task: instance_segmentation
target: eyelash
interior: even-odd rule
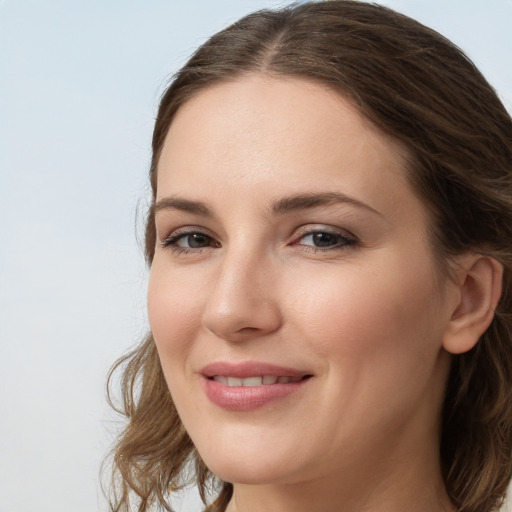
[[[201,231],[195,229],[193,230],[182,231],[180,230],[172,233],[161,242],[162,248],[168,248],[174,252],[180,254],[186,254],[192,252],[196,253],[201,252],[208,247],[207,246],[195,248],[189,247],[181,247],[177,245],[179,241],[183,239],[194,235],[198,235],[206,238],[210,243],[214,242],[214,243],[208,246],[213,247],[217,248],[221,246],[220,242],[215,242],[214,241],[213,237]]]
[[[315,253],[345,250],[351,247],[357,246],[359,242],[356,237],[350,234],[342,234],[333,230],[320,229],[310,229],[306,230],[295,237],[291,245],[301,246],[302,250]],[[209,247],[217,248],[221,247],[220,242],[215,241],[213,237],[197,229],[183,231],[179,230],[172,233],[161,242],[162,248],[168,248],[177,254],[200,253]],[[311,245],[300,244],[299,241],[307,237],[313,237],[316,235],[328,235],[328,237],[334,237],[337,241],[335,245],[331,245],[324,247],[318,247]],[[194,235],[204,237],[209,244],[201,247],[181,247],[177,245],[180,240]]]
[[[346,250],[351,246],[357,245],[358,241],[352,234],[342,234],[342,233],[327,229],[308,229],[296,237],[292,245],[299,245],[304,250],[316,253],[322,252]],[[329,245],[325,247],[320,247],[312,245],[308,245],[297,243],[307,237],[314,237],[319,235],[327,235],[328,238],[335,239],[336,243],[333,245]]]

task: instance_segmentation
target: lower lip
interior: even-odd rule
[[[257,386],[229,386],[205,377],[204,382],[206,394],[210,401],[216,405],[226,410],[235,411],[248,411],[256,409],[270,403],[284,398],[300,390],[310,379],[306,378],[297,382],[281,383]]]

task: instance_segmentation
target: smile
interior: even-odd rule
[[[199,371],[202,378],[204,392],[211,403],[224,410],[241,412],[254,410],[276,401],[281,401],[293,394],[300,393],[313,380],[314,374],[306,369],[282,366],[260,361],[229,362],[225,361],[218,361],[208,364]]]
[[[266,376],[256,376],[244,378],[217,375],[210,378],[214,381],[230,387],[253,387],[265,385],[286,384],[300,381],[303,379],[299,377],[279,376],[270,375]]]

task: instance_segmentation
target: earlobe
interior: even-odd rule
[[[494,258],[487,256],[475,254],[464,258],[457,279],[460,294],[458,303],[453,311],[443,338],[443,348],[454,355],[466,352],[472,349],[492,322],[495,310],[501,295],[502,286],[503,266]]]

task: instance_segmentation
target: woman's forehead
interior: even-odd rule
[[[157,199],[168,195],[205,191],[210,195],[221,187],[235,186],[250,192],[266,186],[275,193],[279,191],[286,195],[303,194],[313,190],[324,192],[334,191],[368,201],[375,201],[386,190],[394,195],[398,186],[406,186],[405,171],[406,152],[401,144],[383,133],[359,113],[349,100],[323,85],[301,79],[278,79],[255,75],[251,77],[217,85],[199,93],[179,110],[169,130],[159,162],[158,173]]]

